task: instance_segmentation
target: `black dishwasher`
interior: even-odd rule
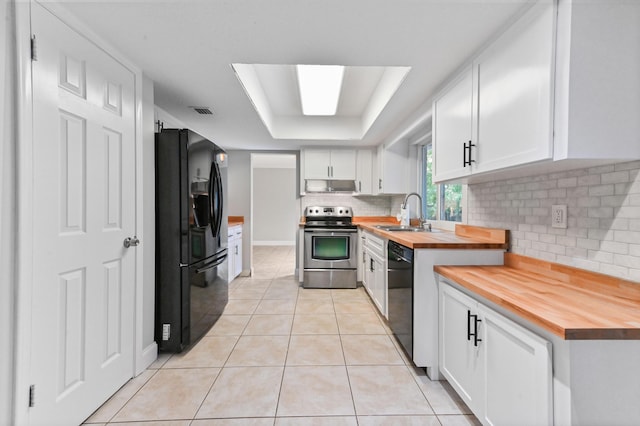
[[[387,274],[388,294],[388,319],[390,327],[393,333],[404,348],[409,357],[413,357],[412,349],[413,337],[413,250],[399,244],[393,241],[388,241],[388,270]]]

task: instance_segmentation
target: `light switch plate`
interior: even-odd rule
[[[552,205],[551,212],[551,226],[554,228],[567,228],[567,205]]]
[[[169,340],[170,336],[170,329],[171,325],[167,323],[166,323],[162,325],[162,340],[165,341]]]

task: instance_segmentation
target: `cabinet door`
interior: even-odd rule
[[[240,275],[242,271],[242,244],[241,240],[237,240],[235,245],[235,249],[234,270],[234,277],[236,277]]]
[[[379,298],[380,294],[379,288],[380,286],[378,270],[380,267],[380,262],[376,260],[376,256],[370,252],[369,259],[370,274],[369,277],[369,285],[371,292],[371,296],[374,303],[380,312],[382,312],[382,308],[381,303]]]
[[[242,228],[240,225],[234,233],[234,254],[233,252],[234,260],[234,268],[233,272],[235,278],[240,275],[242,271]]]
[[[471,315],[478,315],[478,304],[472,299],[455,289],[441,282],[439,293],[439,330],[440,370],[468,406],[476,413],[482,408],[482,361],[481,342],[474,346],[474,339],[471,335],[479,325]]]
[[[331,156],[330,175],[331,179],[350,180],[356,180],[356,150],[331,150]]]
[[[552,136],[553,99],[554,39],[555,14],[552,2],[541,2],[535,6],[478,58],[475,64],[478,79],[477,142],[473,150],[474,172],[483,172],[548,159],[553,155]]]
[[[434,182],[461,177],[469,174],[472,167],[465,165],[468,154],[465,147],[472,141],[473,89],[473,70],[469,68],[450,84],[448,88],[433,101],[433,117],[432,126],[434,165],[433,169],[434,173],[433,180]]]
[[[376,306],[381,313],[385,316],[382,294],[382,287],[384,282],[381,276],[381,273],[383,266],[378,256],[370,250],[372,249],[368,247],[365,250],[365,262],[366,262],[364,274],[365,278],[364,286]]]
[[[363,231],[360,229],[358,229],[358,233],[357,256],[357,274],[356,279],[364,284],[365,278],[364,279],[365,263],[366,265],[365,258],[365,254],[364,247],[366,243],[366,238]]]
[[[228,240],[228,244],[227,267],[227,278],[228,282],[232,282],[235,277],[235,255],[234,257],[235,248],[233,236],[230,236]]]
[[[304,165],[305,169],[304,174],[305,179],[330,179],[331,154],[331,150],[324,150],[308,149],[304,151]]]
[[[384,145],[380,145],[377,150],[376,163],[376,172],[377,182],[374,182],[374,194],[404,194],[408,192],[409,186],[409,148],[408,141],[400,141],[389,147]]]
[[[372,194],[372,185],[373,175],[372,177],[373,158],[372,151],[368,149],[358,150],[356,156],[356,190],[358,193],[367,195]]]
[[[371,283],[372,297],[379,311],[383,316],[387,317],[386,302],[386,297],[387,293],[386,288],[386,268],[384,260],[380,256],[375,253],[371,253],[371,261],[370,261],[372,269]]]
[[[503,425],[535,425],[552,424],[552,364],[550,343],[490,309],[481,306],[481,314],[483,318],[483,345],[485,365],[484,396],[485,394],[484,415],[484,424]]]
[[[363,282],[363,284],[367,292],[372,299],[374,297],[372,289],[373,279],[373,265],[370,254],[369,250],[365,247],[364,254]]]

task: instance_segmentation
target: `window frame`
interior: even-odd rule
[[[460,222],[442,219],[442,200],[444,196],[444,184],[433,184],[437,187],[436,206],[435,219],[427,219],[434,227],[451,230],[454,230],[456,224],[466,224],[468,215],[467,202],[468,188],[466,184],[462,184],[460,205],[462,210]],[[427,169],[426,162],[426,150],[430,147],[433,149],[432,141],[419,146],[418,164],[420,180],[419,181],[419,191],[423,199],[421,208],[425,208],[427,203],[426,190],[425,186]]]

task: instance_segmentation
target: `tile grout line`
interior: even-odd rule
[[[110,424],[124,408],[142,389],[145,385],[146,386],[153,377],[156,376],[164,364],[166,364],[166,360],[165,363],[159,368],[138,388],[116,412],[109,418],[105,424]],[[117,394],[117,392],[113,395],[99,408],[96,411],[100,410],[111,398]],[[91,415],[95,414],[95,412]]]
[[[342,355],[344,363],[345,372],[347,380],[349,386],[349,390],[351,397],[354,415],[355,420],[357,425],[359,425],[358,413],[356,408],[355,399],[351,382],[351,378],[349,374],[349,370],[347,364],[343,341],[342,338],[342,334],[339,327],[339,324],[337,324],[338,327],[338,334],[340,342],[340,346],[342,351]],[[335,312],[335,301],[334,294],[331,292],[332,304]],[[337,313],[335,313],[336,318],[336,324],[337,322]]]
[[[217,374],[201,402],[200,403],[191,420],[191,424],[195,421],[198,414],[202,408],[203,405],[216,383],[220,377],[233,352],[237,346],[254,314],[252,313],[250,316],[249,320],[244,326],[233,346],[219,370],[218,374]],[[257,310],[257,306],[253,311]]]
[[[289,332],[289,338],[287,346],[287,350],[285,356],[280,383],[277,400],[276,400],[274,416],[274,426],[276,422],[278,417],[278,412],[282,390],[284,382],[284,377],[286,372],[287,366],[287,361],[289,356],[289,352],[291,343],[293,326],[295,319],[295,312],[297,305],[299,294],[299,288],[296,297],[296,305],[294,308],[294,314],[291,322],[291,326]]]

